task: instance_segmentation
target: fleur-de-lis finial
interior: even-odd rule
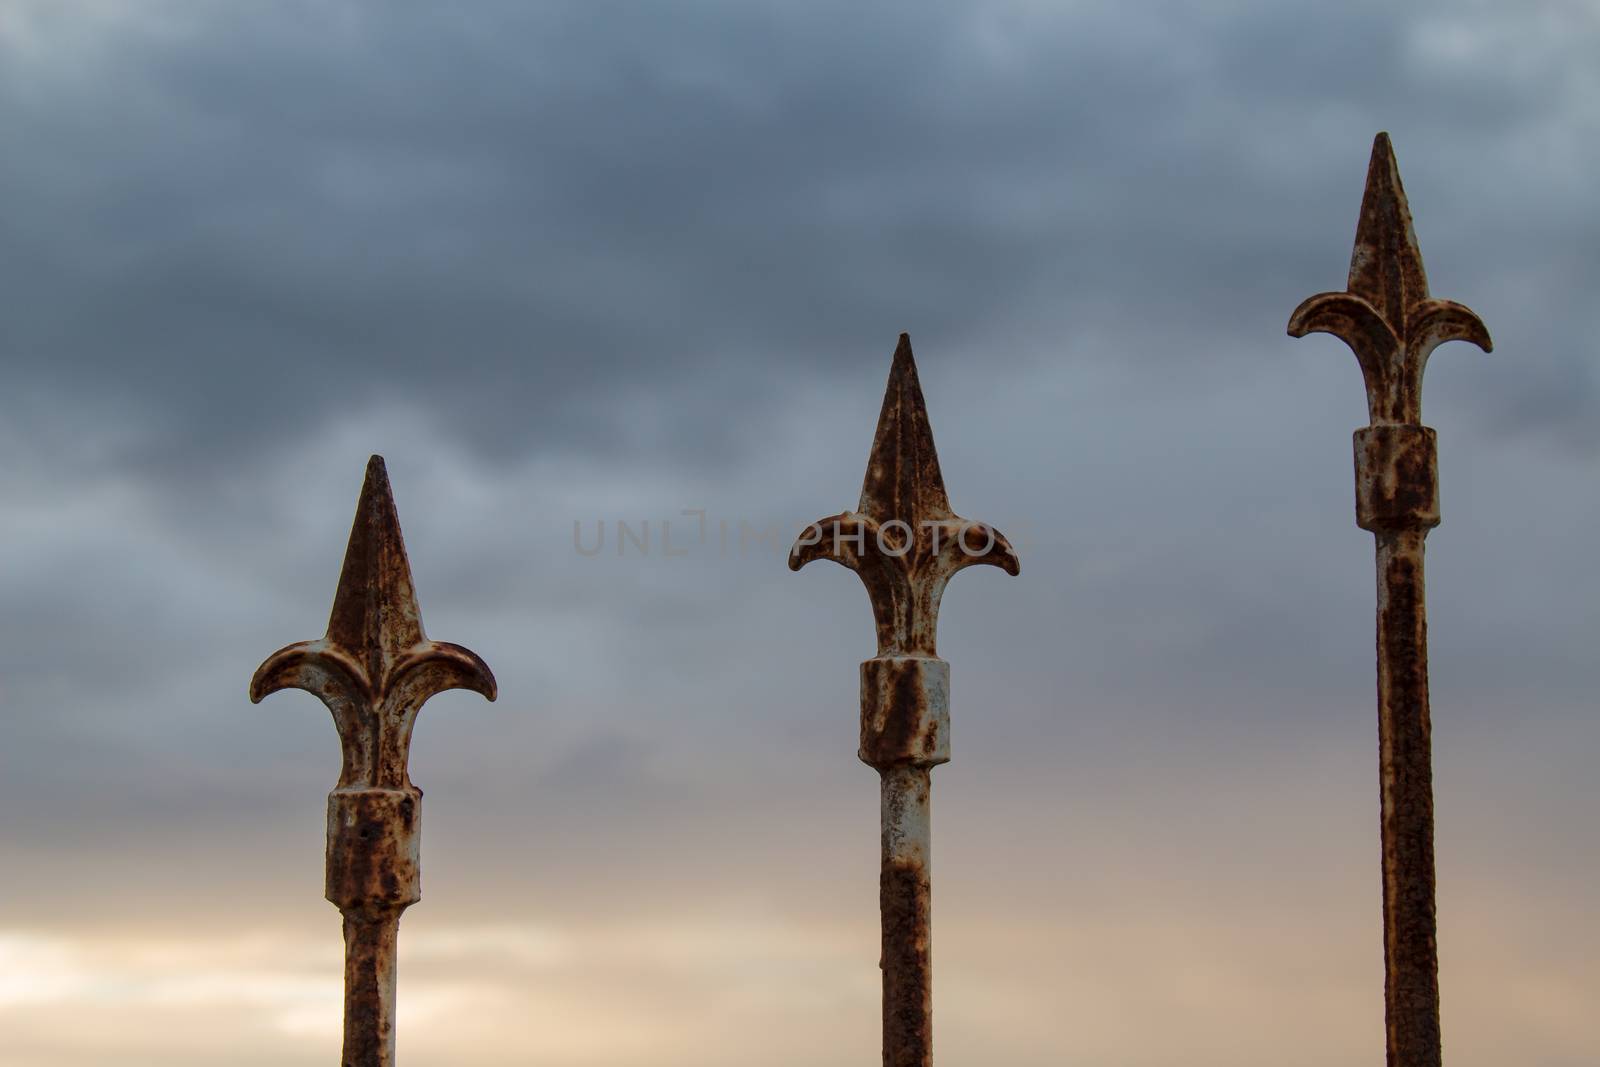
[[[496,684],[492,672],[478,656],[460,645],[428,640],[425,634],[383,458],[373,455],[368,467],[325,637],[290,645],[269,657],[256,672],[249,691],[253,703],[283,688],[300,688],[320,697],[332,712],[345,752],[338,788],[406,788],[411,786],[407,767],[411,734],[417,711],[430,696],[453,688],[469,689],[495,700]]]
[[[936,656],[937,618],[943,591],[951,575],[968,566],[989,563],[1016,576],[1019,561],[1008,540],[990,526],[957,517],[948,501],[908,335],[900,335],[857,509],[817,521],[796,541],[788,561],[794,571],[815,559],[830,559],[855,571],[866,586],[875,616],[879,655]]]
[[[420,898],[420,791],[410,781],[407,764],[413,726],[419,709],[433,695],[451,689],[470,689],[494,701],[497,682],[480,657],[459,645],[429,640],[425,635],[383,459],[373,455],[368,466],[327,631],[324,637],[288,646],[269,657],[256,672],[249,690],[253,703],[283,688],[301,688],[319,697],[331,711],[344,749],[340,779],[328,802],[326,896],[343,913],[346,947],[343,1067],[393,1067],[395,1051],[394,1019],[396,943],[400,913]]]
[[[1451,340],[1468,340],[1488,352],[1493,344],[1480,317],[1462,304],[1431,297],[1409,208],[1388,134],[1380,132],[1374,141],[1346,291],[1320,293],[1303,301],[1290,317],[1288,331],[1294,338],[1319,331],[1339,337],[1355,352],[1363,371],[1372,425],[1421,425],[1421,381],[1429,355],[1441,344]]]

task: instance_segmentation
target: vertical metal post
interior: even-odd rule
[[[949,665],[936,654],[937,617],[942,593],[951,575],[967,566],[984,562],[1017,575],[1019,563],[1009,543],[993,528],[955,516],[947,498],[908,336],[900,335],[858,507],[812,524],[793,546],[788,563],[795,571],[813,559],[830,559],[855,571],[867,588],[876,623],[878,654],[861,664],[861,724],[859,758],[880,772],[882,845],[880,883],[883,990],[883,1064],[887,1067],[932,1067],[930,851],[929,793],[931,767],[949,760]]]
[[[283,688],[302,688],[323,700],[332,713],[342,743],[343,761],[339,782],[328,798],[326,897],[342,912],[346,950],[343,1067],[393,1067],[395,1056],[396,941],[401,912],[420,899],[420,791],[410,780],[407,766],[413,725],[419,708],[434,694],[454,688],[471,689],[494,701],[497,683],[480,657],[459,645],[430,641],[424,633],[385,466],[376,455],[369,462],[326,635],[279,650],[261,665],[249,686],[252,703]]]
[[[1476,314],[1461,304],[1431,298],[1408,206],[1388,136],[1380,132],[1373,147],[1346,291],[1312,296],[1295,309],[1287,329],[1292,337],[1320,331],[1342,338],[1356,354],[1364,374],[1371,424],[1354,434],[1357,524],[1375,535],[1377,582],[1377,696],[1379,720],[1387,1064],[1391,1067],[1441,1067],[1436,924],[1431,745],[1424,576],[1424,538],[1440,522],[1435,431],[1420,424],[1421,385],[1426,361],[1438,344],[1465,339],[1490,352],[1491,338]]]

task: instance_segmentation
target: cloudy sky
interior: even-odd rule
[[[877,1063],[876,776],[856,761],[856,662],[873,653],[871,614],[854,576],[837,567],[788,572],[783,552],[804,523],[854,504],[896,335],[911,332],[953,505],[1012,537],[1023,574],[965,573],[945,598],[940,652],[953,663],[954,762],[935,773],[936,1037],[943,1064],[1024,1067],[1339,1067],[1383,1056],[1370,536],[1354,526],[1349,435],[1366,417],[1356,360],[1333,338],[1287,339],[1286,317],[1305,295],[1343,285],[1372,134],[1391,130],[1435,293],[1477,309],[1497,341],[1493,356],[1456,344],[1434,356],[1424,412],[1439,432],[1444,522],[1429,543],[1444,1028],[1454,1067],[1590,1067],[1600,1059],[1597,815],[1600,474],[1600,9],[1593,2],[855,3],[335,0],[0,0],[0,1062],[4,1067],[318,1065],[338,1056],[339,916],[321,897],[323,808],[339,759],[326,711],[303,692],[247,703],[250,672],[274,648],[322,633],[367,455],[386,455],[430,635],[476,649],[500,676],[500,702],[447,693],[422,713],[411,768],[426,793],[425,898],[403,921],[400,1043],[409,1067],[810,1067]],[[618,553],[617,522],[652,539]]]

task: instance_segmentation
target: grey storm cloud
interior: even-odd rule
[[[1464,180],[1444,167],[1501,168],[1488,198],[1424,201],[1423,246],[1450,261],[1456,287],[1491,299],[1507,260],[1526,271],[1533,243],[1573,224],[1497,151],[1544,117],[1586,107],[1560,56],[1583,56],[1585,34],[1554,41],[1525,30],[1503,52],[1548,50],[1519,64],[1469,54],[1481,26],[1443,7],[1244,5],[1232,9],[996,6],[475,4],[471,9],[300,3],[281,5],[156,5],[93,34],[39,15],[40,38],[64,37],[56,50],[14,44],[0,114],[13,146],[3,161],[6,337],[22,396],[97,393],[148,414],[136,448],[154,468],[256,447],[357,405],[422,394],[444,430],[497,457],[545,447],[609,448],[619,393],[695,390],[656,444],[706,459],[782,404],[788,383],[877,364],[881,338],[903,327],[965,345],[1017,335],[1071,359],[1075,332],[1115,329],[1119,361],[1180,360],[1201,349],[1221,373],[1244,373],[1246,337],[1271,337],[1307,282],[1340,280],[1340,242],[1351,229],[1364,145],[1376,125],[1394,126],[1406,173],[1430,191]],[[1592,423],[1593,381],[1561,362],[1495,401],[1499,423],[1522,426],[1534,413]],[[1448,207],[1475,221],[1452,227]]]

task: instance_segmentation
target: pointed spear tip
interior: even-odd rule
[[[1364,193],[1364,201],[1378,198],[1397,199],[1401,205],[1405,205],[1405,196],[1400,181],[1398,165],[1390,136],[1386,131],[1380,131],[1375,135],[1369,160],[1369,166]]]
[[[944,485],[908,333],[899,335],[861,495],[858,511],[882,523],[896,518],[915,526],[921,519],[947,518],[952,515]]]
[[[1351,261],[1347,290],[1370,302],[1397,329],[1405,322],[1409,307],[1429,298],[1427,280],[1407,198],[1389,135],[1380,131],[1375,137],[1360,212],[1360,219]]]
[[[902,332],[899,336],[896,348],[893,356],[887,385],[884,411],[886,412],[890,395],[899,390],[905,391],[908,397],[923,414],[925,419],[925,403],[922,394],[913,351],[908,333]]]
[[[1405,215],[1405,221],[1409,229],[1409,210],[1391,140],[1387,132],[1379,132],[1375,136],[1370,157],[1363,204],[1364,215],[1369,204],[1382,204],[1392,210],[1396,204]]]
[[[915,392],[918,403],[922,403],[920,384],[917,378],[917,370],[909,333],[900,332],[892,359],[887,391],[891,392],[900,384],[905,383],[908,379]]]
[[[384,510],[382,506],[386,499],[392,510],[392,492],[384,459],[381,455],[373,454],[368,459],[358,500],[356,517],[358,521],[375,517]]]
[[[1367,203],[1396,201],[1403,206],[1407,204],[1399,173],[1397,161],[1389,134],[1385,132],[1378,132],[1375,136],[1370,157],[1364,199]]]
[[[409,569],[392,489],[383,456],[374,455],[369,458],[360,495],[347,554],[347,564],[352,556],[360,556],[376,563],[388,559],[398,562],[403,569],[406,583],[410,583]]]
[[[369,458],[329,623],[328,638],[354,651],[376,652],[367,646],[373,640],[392,650],[408,647],[423,640],[419,612],[395,502],[383,457],[375,454]]]
[[[358,517],[392,526],[398,534],[398,519],[393,497],[392,488],[383,456],[374,454],[369,457],[366,467],[357,511]]]

